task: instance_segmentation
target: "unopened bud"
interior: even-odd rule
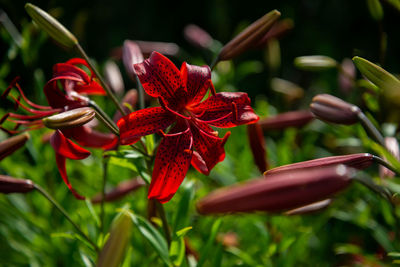
[[[97,267],[116,267],[120,266],[123,260],[126,249],[129,243],[133,223],[130,215],[125,212],[123,212],[116,218],[111,227],[110,234],[106,243],[100,253],[98,258]]]
[[[106,62],[104,69],[104,76],[111,89],[117,94],[120,95],[123,93],[124,89],[124,84],[123,80],[122,75],[117,64],[113,61],[110,60]]]
[[[0,175],[0,193],[8,194],[11,193],[26,193],[31,191],[35,189],[33,182],[31,180],[23,179],[19,179],[4,175]]]
[[[87,107],[80,108],[74,109],[54,115],[43,119],[43,122],[45,126],[51,129],[64,129],[81,126],[85,124],[93,119],[95,115],[95,111],[91,108]]]
[[[223,47],[219,54],[218,58],[222,61],[231,59],[239,55],[257,44],[260,40],[271,28],[281,15],[280,11],[273,10],[262,17],[253,23],[235,37]]]
[[[306,110],[300,110],[298,111],[293,111],[279,114],[271,117],[267,117],[262,119],[258,122],[263,130],[267,131],[268,130],[280,130],[285,129],[291,127],[301,127],[305,125],[314,119],[313,115],[310,111]]]
[[[346,102],[341,99],[331,95],[327,94],[321,94],[314,97],[310,106],[310,108],[313,114],[324,121],[341,124],[348,124],[346,125],[357,123],[359,120],[360,109],[356,106],[347,102]]]
[[[50,35],[50,37],[62,45],[68,48],[71,48],[78,44],[78,40],[74,35],[52,16],[43,10],[36,6],[30,3],[25,4],[25,8],[30,17],[34,20],[37,25],[39,26]]]
[[[329,57],[325,56],[317,55],[313,55],[311,56],[303,56],[295,58],[294,63],[294,65],[298,68],[302,70],[311,71],[320,71],[337,67],[338,63],[333,59]]]
[[[247,125],[247,132],[251,150],[253,155],[254,161],[256,164],[261,173],[265,172],[267,170],[268,166],[266,155],[265,142],[262,130],[259,124],[257,123],[253,123],[255,124],[251,124]]]
[[[190,24],[184,27],[184,35],[185,39],[193,45],[200,48],[205,49],[207,49],[211,47],[213,43],[213,38],[204,30],[198,26],[193,24]]]
[[[197,209],[200,214],[213,214],[243,212],[265,211],[270,212],[279,212],[289,210],[313,203],[330,197],[347,187],[350,183],[354,174],[354,170],[343,165],[332,165],[334,166],[310,168],[274,174],[268,179],[256,179],[241,184],[223,188],[215,191],[202,199],[197,204]]]
[[[291,102],[300,99],[304,96],[304,91],[301,87],[296,84],[286,80],[278,78],[272,78],[271,81],[271,89],[275,91],[284,95],[285,99],[289,102]]]
[[[384,138],[385,146],[390,153],[398,160],[400,160],[400,155],[399,144],[396,138],[394,137],[386,137]],[[389,177],[391,178],[395,176],[395,173],[381,165],[380,164],[379,170],[381,179],[382,178]],[[383,158],[386,162],[386,158],[384,156]]]
[[[23,133],[23,134],[11,137],[1,142],[0,143],[0,160],[1,160],[8,156],[20,148],[28,141],[30,137],[29,133]]]
[[[109,202],[118,200],[130,193],[145,185],[145,183],[142,179],[138,178],[134,178],[120,183],[114,188],[110,191],[105,194],[104,199],[105,201]],[[102,194],[97,194],[99,195],[94,196],[91,203],[96,203],[94,204],[100,203],[102,199]]]
[[[370,166],[374,162],[375,158],[374,156],[368,153],[360,153],[356,154],[345,155],[325,157],[312,160],[295,163],[277,167],[267,171],[263,174],[266,178],[270,177],[269,175],[282,172],[298,170],[317,167],[324,167],[332,165],[342,164],[356,169],[364,169]]]
[[[123,45],[122,52],[122,57],[123,63],[128,74],[131,79],[134,79],[136,75],[133,65],[136,64],[140,63],[145,60],[144,59],[140,48],[136,42],[128,40],[126,40]]]
[[[400,105],[400,81],[393,75],[382,68],[378,66],[367,60],[360,57],[354,57],[353,61],[359,71],[370,81],[377,86],[382,90],[385,97],[389,102],[394,103]]]

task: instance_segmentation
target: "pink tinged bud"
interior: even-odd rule
[[[43,122],[45,126],[51,129],[64,129],[76,127],[81,126],[87,123],[93,119],[95,115],[95,111],[91,108],[87,107],[80,108],[74,109],[57,114],[43,119]]]
[[[133,179],[122,182],[110,191],[105,194],[105,196],[104,200],[108,202],[119,200],[128,194],[136,190],[145,185],[145,183],[142,179],[138,178]],[[97,204],[101,202],[102,196],[101,194],[97,194],[97,195],[93,197],[92,202],[93,203]]]
[[[211,47],[213,43],[213,38],[204,30],[198,26],[193,24],[188,24],[184,29],[184,36],[186,40],[190,43],[195,46],[203,49],[207,49]]]
[[[141,41],[135,40],[134,42],[138,45],[144,56],[147,57],[153,52],[155,51],[160,53],[166,56],[176,56],[179,54],[180,50],[179,46],[177,44],[173,43],[163,42],[159,42]]]
[[[257,123],[253,123],[255,124],[251,124],[247,125],[247,130],[250,146],[253,156],[255,162],[257,166],[261,173],[265,172],[267,170],[268,166],[266,155],[265,142],[262,130],[259,124]]]
[[[340,72],[338,77],[338,81],[341,89],[345,92],[348,93],[354,86],[354,80],[356,76],[356,69],[351,59],[345,58],[342,62],[340,66],[341,71]]]
[[[332,201],[331,199],[327,199],[320,201],[304,206],[291,210],[290,210],[285,213],[287,215],[299,215],[308,214],[323,210],[324,209],[330,205]]]
[[[398,160],[400,160],[400,156],[399,145],[397,139],[394,137],[385,137],[384,142],[385,142],[385,146],[394,157]],[[379,169],[381,178],[387,177],[391,178],[395,176],[395,173],[381,165],[380,165]],[[386,157],[382,158],[386,161]]]
[[[25,133],[20,135],[14,136],[5,140],[1,142],[0,143],[0,160],[1,160],[13,153],[20,148],[29,140],[30,136],[28,133]]]
[[[253,23],[235,37],[223,47],[218,56],[220,61],[231,59],[241,54],[246,51],[250,48],[255,46],[260,40],[271,28],[281,15],[280,11],[273,10],[262,17]]]
[[[124,89],[124,85],[122,76],[120,71],[116,63],[112,61],[107,61],[104,68],[104,76],[111,89],[116,93],[120,95],[123,93]]]
[[[331,95],[327,94],[321,94],[314,97],[310,106],[311,112],[316,116],[322,120],[333,123],[344,124],[350,125],[358,122],[359,120],[360,109],[356,106],[352,104],[346,102],[341,99]]]
[[[128,40],[126,40],[123,45],[122,52],[122,60],[126,70],[128,74],[131,79],[135,79],[136,74],[133,65],[136,64],[140,63],[145,60],[144,59],[140,48],[136,42]]]
[[[266,131],[269,130],[280,130],[285,129],[289,127],[301,127],[305,125],[314,119],[313,114],[307,110],[302,111],[296,111],[288,112],[276,115],[276,116],[260,119],[258,123],[259,123],[262,129]]]
[[[293,209],[325,199],[333,195],[346,188],[350,183],[354,174],[354,170],[343,165],[332,165],[334,166],[311,168],[274,174],[268,179],[256,179],[245,183],[224,188],[217,190],[200,200],[197,204],[198,213],[205,214],[231,213],[242,212],[252,212],[256,211],[279,212]]]
[[[11,193],[27,193],[35,189],[33,182],[31,180],[12,178],[14,177],[4,175],[0,175],[0,193],[8,194]]]
[[[295,163],[277,167],[267,171],[264,174],[265,177],[268,178],[273,174],[282,172],[298,170],[317,167],[324,167],[332,165],[343,164],[350,167],[357,169],[364,169],[369,167],[375,161],[374,156],[368,153],[359,153],[357,154],[353,154],[347,155],[326,157],[312,160]]]
[[[135,108],[138,98],[138,93],[136,89],[132,89],[128,91],[127,92],[122,101],[122,106],[124,110],[127,114],[131,113],[133,111],[129,108]],[[120,112],[121,111],[117,111],[114,116],[113,119],[114,122],[117,122],[122,116]]]

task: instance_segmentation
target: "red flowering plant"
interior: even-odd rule
[[[142,136],[158,132],[163,136],[157,152],[148,197],[164,203],[171,199],[182,182],[190,165],[200,172],[207,175],[216,164],[225,158],[224,145],[231,132],[229,132],[222,138],[218,137],[218,133],[211,126],[223,128],[228,128],[244,124],[255,123],[259,118],[254,112],[250,105],[250,100],[246,93],[236,92],[230,92],[216,93],[211,80],[211,69],[207,66],[194,66],[184,62],[179,71],[171,61],[159,53],[153,52],[150,57],[141,63],[134,65],[136,73],[146,93],[153,97],[157,97],[161,106],[143,109],[129,114],[120,119],[117,124],[120,130],[120,142],[124,145],[136,143]],[[211,95],[202,101],[205,96],[211,87]],[[169,129],[168,133],[164,133],[165,128]]]
[[[44,106],[36,104],[29,100],[26,96],[18,83],[18,78],[14,80],[3,94],[2,97],[10,96],[15,102],[17,107],[19,107],[31,114],[27,115],[14,113],[8,113],[0,120],[3,122],[8,121],[15,124],[14,128],[10,130],[3,127],[1,129],[9,133],[14,134],[21,131],[37,129],[43,127],[43,118],[60,112],[64,112],[88,106],[91,101],[84,95],[105,95],[105,92],[96,80],[96,78],[86,61],[80,58],[73,58],[64,63],[55,64],[53,68],[53,78],[48,81],[44,87],[44,93],[50,106]],[[80,146],[108,149],[117,145],[119,139],[113,134],[108,134],[99,132],[86,125],[80,125],[76,127],[65,127],[55,132],[52,136],[50,142],[56,153],[56,161],[61,176],[68,187],[76,198],[81,199],[85,198],[78,194],[72,187],[69,181],[66,170],[66,158],[75,160],[85,158],[89,156],[90,152]],[[13,88],[17,89],[20,96],[16,97],[9,93]],[[90,76],[85,72],[83,68],[78,67],[79,65],[84,66],[90,71]],[[74,143],[69,139],[74,139],[79,145]],[[22,126],[25,128],[21,130],[17,129]],[[21,103],[21,96],[25,103]]]

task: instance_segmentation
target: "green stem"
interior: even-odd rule
[[[54,205],[54,207],[60,211],[63,215],[74,227],[80,236],[81,236],[90,243],[97,252],[99,252],[100,251],[98,246],[83,232],[80,228],[71,218],[68,214],[55,199],[50,196],[43,188],[36,184],[34,184],[35,189],[43,195],[50,203]]]
[[[219,56],[220,55],[216,56],[210,65],[210,69],[213,70],[216,65],[219,61]]]
[[[104,115],[104,111],[103,113],[101,109],[96,109],[98,108],[97,104],[96,107],[91,105],[95,109],[96,113],[96,118],[100,120],[111,132],[118,136],[119,136],[119,132],[118,128],[117,128],[112,124],[108,121]]]
[[[160,202],[156,201],[156,207],[159,214],[160,218],[162,221],[162,226],[165,233],[166,239],[169,247],[171,243],[171,234],[168,223],[163,205]]]
[[[86,53],[80,45],[78,42],[75,46],[78,51],[82,57],[86,60],[90,67],[93,71],[96,76],[99,80],[102,86],[115,105],[121,113],[121,114],[126,115],[126,113],[125,111],[112,91],[95,67],[94,65]]]
[[[101,200],[100,219],[100,232],[103,233],[104,229],[104,221],[105,213],[104,209],[105,199],[105,190],[107,178],[108,160],[109,159],[105,158],[103,160],[103,176],[102,183]]]
[[[376,193],[377,193],[386,200],[392,205],[393,205],[392,198],[391,200],[391,195],[390,191],[386,188],[378,185],[374,183],[371,179],[365,176],[361,177],[359,176],[355,176],[353,179],[359,182],[368,188]]]
[[[369,132],[373,139],[384,147],[386,147],[385,144],[384,138],[381,134],[373,124],[367,117],[364,113],[360,111],[358,114],[358,117],[360,121],[364,128],[365,129]]]
[[[373,158],[377,163],[383,166],[393,172],[398,176],[400,176],[400,173],[395,169],[397,168],[395,168],[383,159],[379,157],[374,155]]]

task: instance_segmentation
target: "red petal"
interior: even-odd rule
[[[74,196],[74,197],[78,199],[82,200],[86,199],[84,197],[77,193],[70,183],[67,175],[66,168],[66,158],[60,154],[56,153],[56,161],[58,169],[63,180],[71,192]]]
[[[212,96],[198,105],[193,109],[193,113],[198,114],[198,119],[213,126],[225,128],[233,127],[239,125],[257,122],[259,118],[254,112],[250,105],[250,100],[246,93],[238,92],[223,92]]]
[[[89,156],[90,152],[85,149],[74,143],[70,140],[66,138],[60,130],[56,130],[54,134],[52,136],[50,140],[50,143],[56,152],[56,153],[61,155],[64,157],[71,159],[78,160],[83,159]]]
[[[174,122],[175,118],[170,112],[166,111],[161,107],[151,107],[133,112],[121,118],[117,123],[120,130],[120,140],[121,144],[125,145],[132,144],[137,141],[140,137],[157,132],[158,130],[162,130],[166,128]]]
[[[73,65],[65,63],[58,63],[53,66],[53,79],[69,79],[66,77],[70,77],[71,79],[75,78],[81,80],[82,83],[88,83],[90,82],[90,78],[85,71]]]
[[[267,170],[268,166],[268,164],[266,156],[266,151],[265,142],[263,134],[261,127],[258,123],[254,123],[247,126],[248,139],[250,144],[250,146],[253,156],[254,161],[256,164],[261,173],[263,173]]]
[[[67,64],[78,65],[82,65],[88,68],[91,73],[92,78],[94,76],[94,72],[93,71],[87,62],[87,61],[81,58],[73,58],[65,62]]]
[[[180,71],[176,67],[169,59],[165,57],[161,54],[157,52],[153,52],[150,57],[141,63],[134,65],[134,68],[138,77],[139,77],[141,83],[147,94],[154,97],[162,97],[167,101],[174,98],[174,93],[177,89],[182,88],[182,83]]]
[[[194,143],[194,147],[197,153],[194,153],[194,157],[192,158],[192,162],[193,167],[203,174],[208,175],[213,167],[220,161],[224,160],[225,156],[224,145],[226,141],[230,134],[230,132],[227,133],[224,138],[220,138],[214,135],[215,132],[206,124],[196,123],[196,125],[192,124],[191,127],[191,131],[193,135]]]
[[[109,133],[104,133],[96,131],[89,127],[84,125],[84,126],[67,129],[63,130],[64,135],[75,140],[79,144],[82,146],[107,149],[111,149],[118,145],[118,137],[113,134]]]
[[[157,152],[150,186],[148,196],[149,199],[156,199],[163,203],[168,202],[176,192],[185,177],[191,162],[192,154],[192,145],[193,141],[192,136],[189,130],[188,130],[179,134],[170,135],[166,135],[161,142]],[[176,132],[180,130],[181,126],[176,125],[172,132]]]
[[[210,85],[209,83],[211,78],[211,70],[209,66],[204,66],[202,67],[188,64],[184,62],[181,68],[181,75],[183,80],[183,84],[186,84],[187,93],[187,97],[189,102],[188,104],[193,103],[199,103],[203,99],[207,92]]]

